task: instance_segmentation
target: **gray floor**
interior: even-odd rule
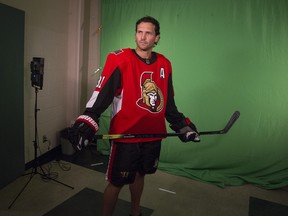
[[[281,204],[288,205],[288,192],[287,188],[276,190],[264,190],[251,185],[247,185],[234,187],[229,187],[222,189],[212,185],[177,176],[171,175],[157,170],[157,173],[146,177],[146,183],[141,205],[154,210],[152,216],[168,216],[173,215],[182,216],[186,215],[193,216],[248,216],[249,204],[249,197],[251,196]],[[86,187],[102,192],[106,186],[105,175],[101,172],[99,172],[89,169],[64,161],[58,162],[54,161],[42,167],[48,170],[53,175],[58,176],[57,180],[74,187],[74,190],[53,181],[43,181],[40,174],[35,175],[22,193],[9,210],[8,208],[19,192],[28,181],[30,176],[22,176],[1,190],[0,191],[0,216],[40,216],[47,212],[56,206]],[[122,191],[119,198],[129,201],[129,192],[126,187]]]

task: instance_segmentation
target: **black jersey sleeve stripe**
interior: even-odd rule
[[[117,90],[121,85],[121,76],[120,69],[117,67],[107,81],[100,91],[92,107],[86,109],[84,113],[85,115],[89,114],[89,116],[92,116],[98,123],[98,120],[102,113],[109,107],[113,100],[116,92]]]
[[[167,102],[165,114],[166,120],[171,124],[175,124],[185,119],[185,116],[180,112],[179,112],[175,103],[174,97],[174,93],[172,79],[172,75],[170,75],[168,79],[168,89]]]

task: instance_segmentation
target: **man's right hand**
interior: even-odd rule
[[[76,120],[72,127],[69,129],[68,138],[71,143],[73,147],[76,151],[81,151],[84,147],[88,145],[88,144],[93,138],[95,134],[98,130],[99,128],[97,123],[90,117],[86,115],[80,115]]]

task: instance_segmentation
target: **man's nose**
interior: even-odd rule
[[[141,39],[146,39],[146,34],[144,32],[141,36]]]

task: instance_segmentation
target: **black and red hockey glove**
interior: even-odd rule
[[[200,139],[199,134],[195,125],[191,122],[189,118],[185,118],[180,122],[176,124],[172,125],[170,125],[170,128],[176,132],[179,133],[184,134],[179,136],[179,137],[182,142],[187,142],[191,141],[196,142],[200,142]]]
[[[71,143],[73,147],[76,151],[80,151],[84,148],[83,147],[87,146],[92,139],[99,128],[97,123],[94,119],[89,116],[85,115],[80,115],[76,120],[72,127],[69,129],[68,138]]]

